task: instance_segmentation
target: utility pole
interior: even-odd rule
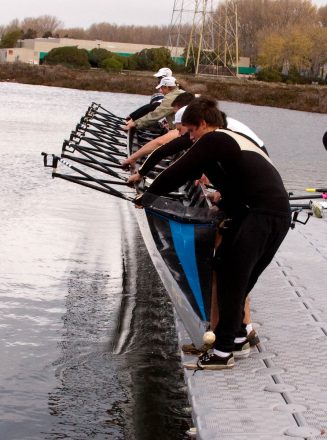
[[[171,51],[172,57],[177,57],[177,48],[184,47],[184,52],[185,66],[190,66],[196,75],[200,74],[223,75],[238,75],[238,65],[239,61],[238,46],[238,28],[237,5],[236,0],[174,0],[169,36],[168,46]]]

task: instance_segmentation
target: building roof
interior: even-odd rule
[[[127,53],[132,54],[140,51],[146,48],[150,49],[164,47],[159,45],[143,44],[112,42],[97,40],[84,40],[68,38],[36,38],[34,39],[29,39],[21,40],[22,47],[42,51],[49,51],[54,48],[58,47],[75,46],[89,50],[96,48],[101,48],[117,53]],[[177,56],[181,56],[183,52],[184,48],[177,48]]]

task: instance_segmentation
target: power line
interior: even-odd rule
[[[177,55],[177,48],[184,47],[184,51],[185,65],[193,67],[195,74],[234,75],[238,76],[238,28],[237,5],[235,0],[175,0],[172,13],[170,28],[168,45],[171,51],[173,57]]]

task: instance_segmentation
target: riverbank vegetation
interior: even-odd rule
[[[309,85],[290,85],[279,83],[267,83],[250,80],[231,78],[196,77],[189,74],[178,74],[177,78],[184,89],[196,93],[207,94],[223,101],[232,101],[260,105],[278,107],[311,112],[327,113],[327,86]],[[125,93],[151,95],[154,93],[156,82],[153,76],[153,72],[137,71],[108,72],[103,69],[73,69],[58,65],[54,66],[46,65],[39,66],[20,63],[6,64],[0,64],[0,81],[13,82],[19,82],[27,84],[42,85],[89,90],[119,93]]]
[[[109,71],[134,70],[156,71],[163,66],[171,67],[174,72],[184,72],[188,69],[178,65],[172,60],[169,49],[163,47],[159,48],[144,49],[137,53],[130,56],[123,56],[101,48],[96,48],[89,51],[72,46],[73,47],[61,47],[53,49],[48,53],[44,60],[44,64],[49,65],[62,65],[73,68],[101,68]]]
[[[327,113],[327,6],[318,8],[309,0],[237,0],[239,27],[239,56],[250,58],[251,65],[257,67],[256,79],[246,79],[211,77],[193,77],[192,72],[192,58],[188,68],[174,63],[167,48],[144,49],[132,56],[121,56],[104,49],[98,48],[88,51],[74,47],[62,47],[51,50],[46,57],[42,66],[31,66],[18,63],[0,65],[0,80],[91,90],[148,94],[152,94],[154,89],[153,72],[163,66],[171,67],[175,74],[186,89],[201,93],[207,93],[222,100],[227,100],[316,112]],[[89,28],[67,28],[55,17],[45,15],[40,17],[15,20],[8,24],[0,25],[0,48],[14,47],[22,39],[41,37],[67,37],[71,38],[157,45],[166,46],[169,33],[169,26],[120,26],[104,22],[92,24]],[[220,9],[222,4],[215,13],[217,26],[224,15]],[[199,60],[209,60],[208,52],[203,57],[201,52]],[[196,47],[193,56],[197,58]],[[184,32],[189,31],[185,25]]]
[[[319,81],[326,81],[326,71],[323,66],[327,63],[327,5],[322,7],[318,8],[309,0],[237,0],[238,13],[239,55],[243,57],[249,57],[252,66],[259,66],[262,72],[257,79],[268,81],[304,82]],[[42,37],[66,37],[80,39],[141,43],[166,46],[169,33],[169,26],[120,26],[106,22],[91,24],[88,29],[80,28],[65,28],[62,22],[55,17],[45,15],[34,18],[26,18],[21,21],[17,19],[6,25],[0,25],[0,47],[13,47],[18,39]],[[140,65],[135,66],[134,60],[130,60],[130,65],[126,65],[123,60],[112,57],[111,61],[106,63],[108,68],[119,68],[119,64],[123,64],[123,69],[140,70]],[[215,22],[218,26],[225,16],[222,10],[223,2],[215,13]],[[186,24],[183,32],[186,36],[188,31]],[[152,69],[149,65],[145,65],[144,70]]]

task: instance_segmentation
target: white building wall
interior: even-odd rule
[[[67,38],[37,38],[35,39],[31,39],[21,40],[21,44],[23,48],[28,48],[33,49],[40,52],[48,52],[52,49],[58,47],[72,46],[76,46],[81,49],[85,49],[90,50],[96,48],[100,48],[108,50],[113,52],[120,53],[135,53],[140,51],[145,48],[158,48],[163,46],[144,44],[125,43],[115,42],[108,42],[100,40],[82,40]],[[183,48],[178,48],[181,56],[183,52]]]
[[[39,64],[40,56],[40,52],[49,52],[53,49],[59,47],[72,46],[76,46],[81,49],[91,50],[95,48],[100,48],[108,50],[115,53],[121,53],[132,54],[140,51],[146,48],[157,48],[162,47],[157,45],[149,45],[129,43],[109,42],[98,40],[81,40],[66,38],[38,38],[34,39],[19,40],[20,47],[5,49],[0,49],[0,62],[16,62],[18,61],[33,64]],[[180,56],[183,52],[183,48],[180,48]]]
[[[35,49],[19,48],[8,48],[4,49],[0,49],[0,61],[3,62],[20,62],[32,64],[39,64],[39,56],[40,56],[39,52],[34,50]]]

